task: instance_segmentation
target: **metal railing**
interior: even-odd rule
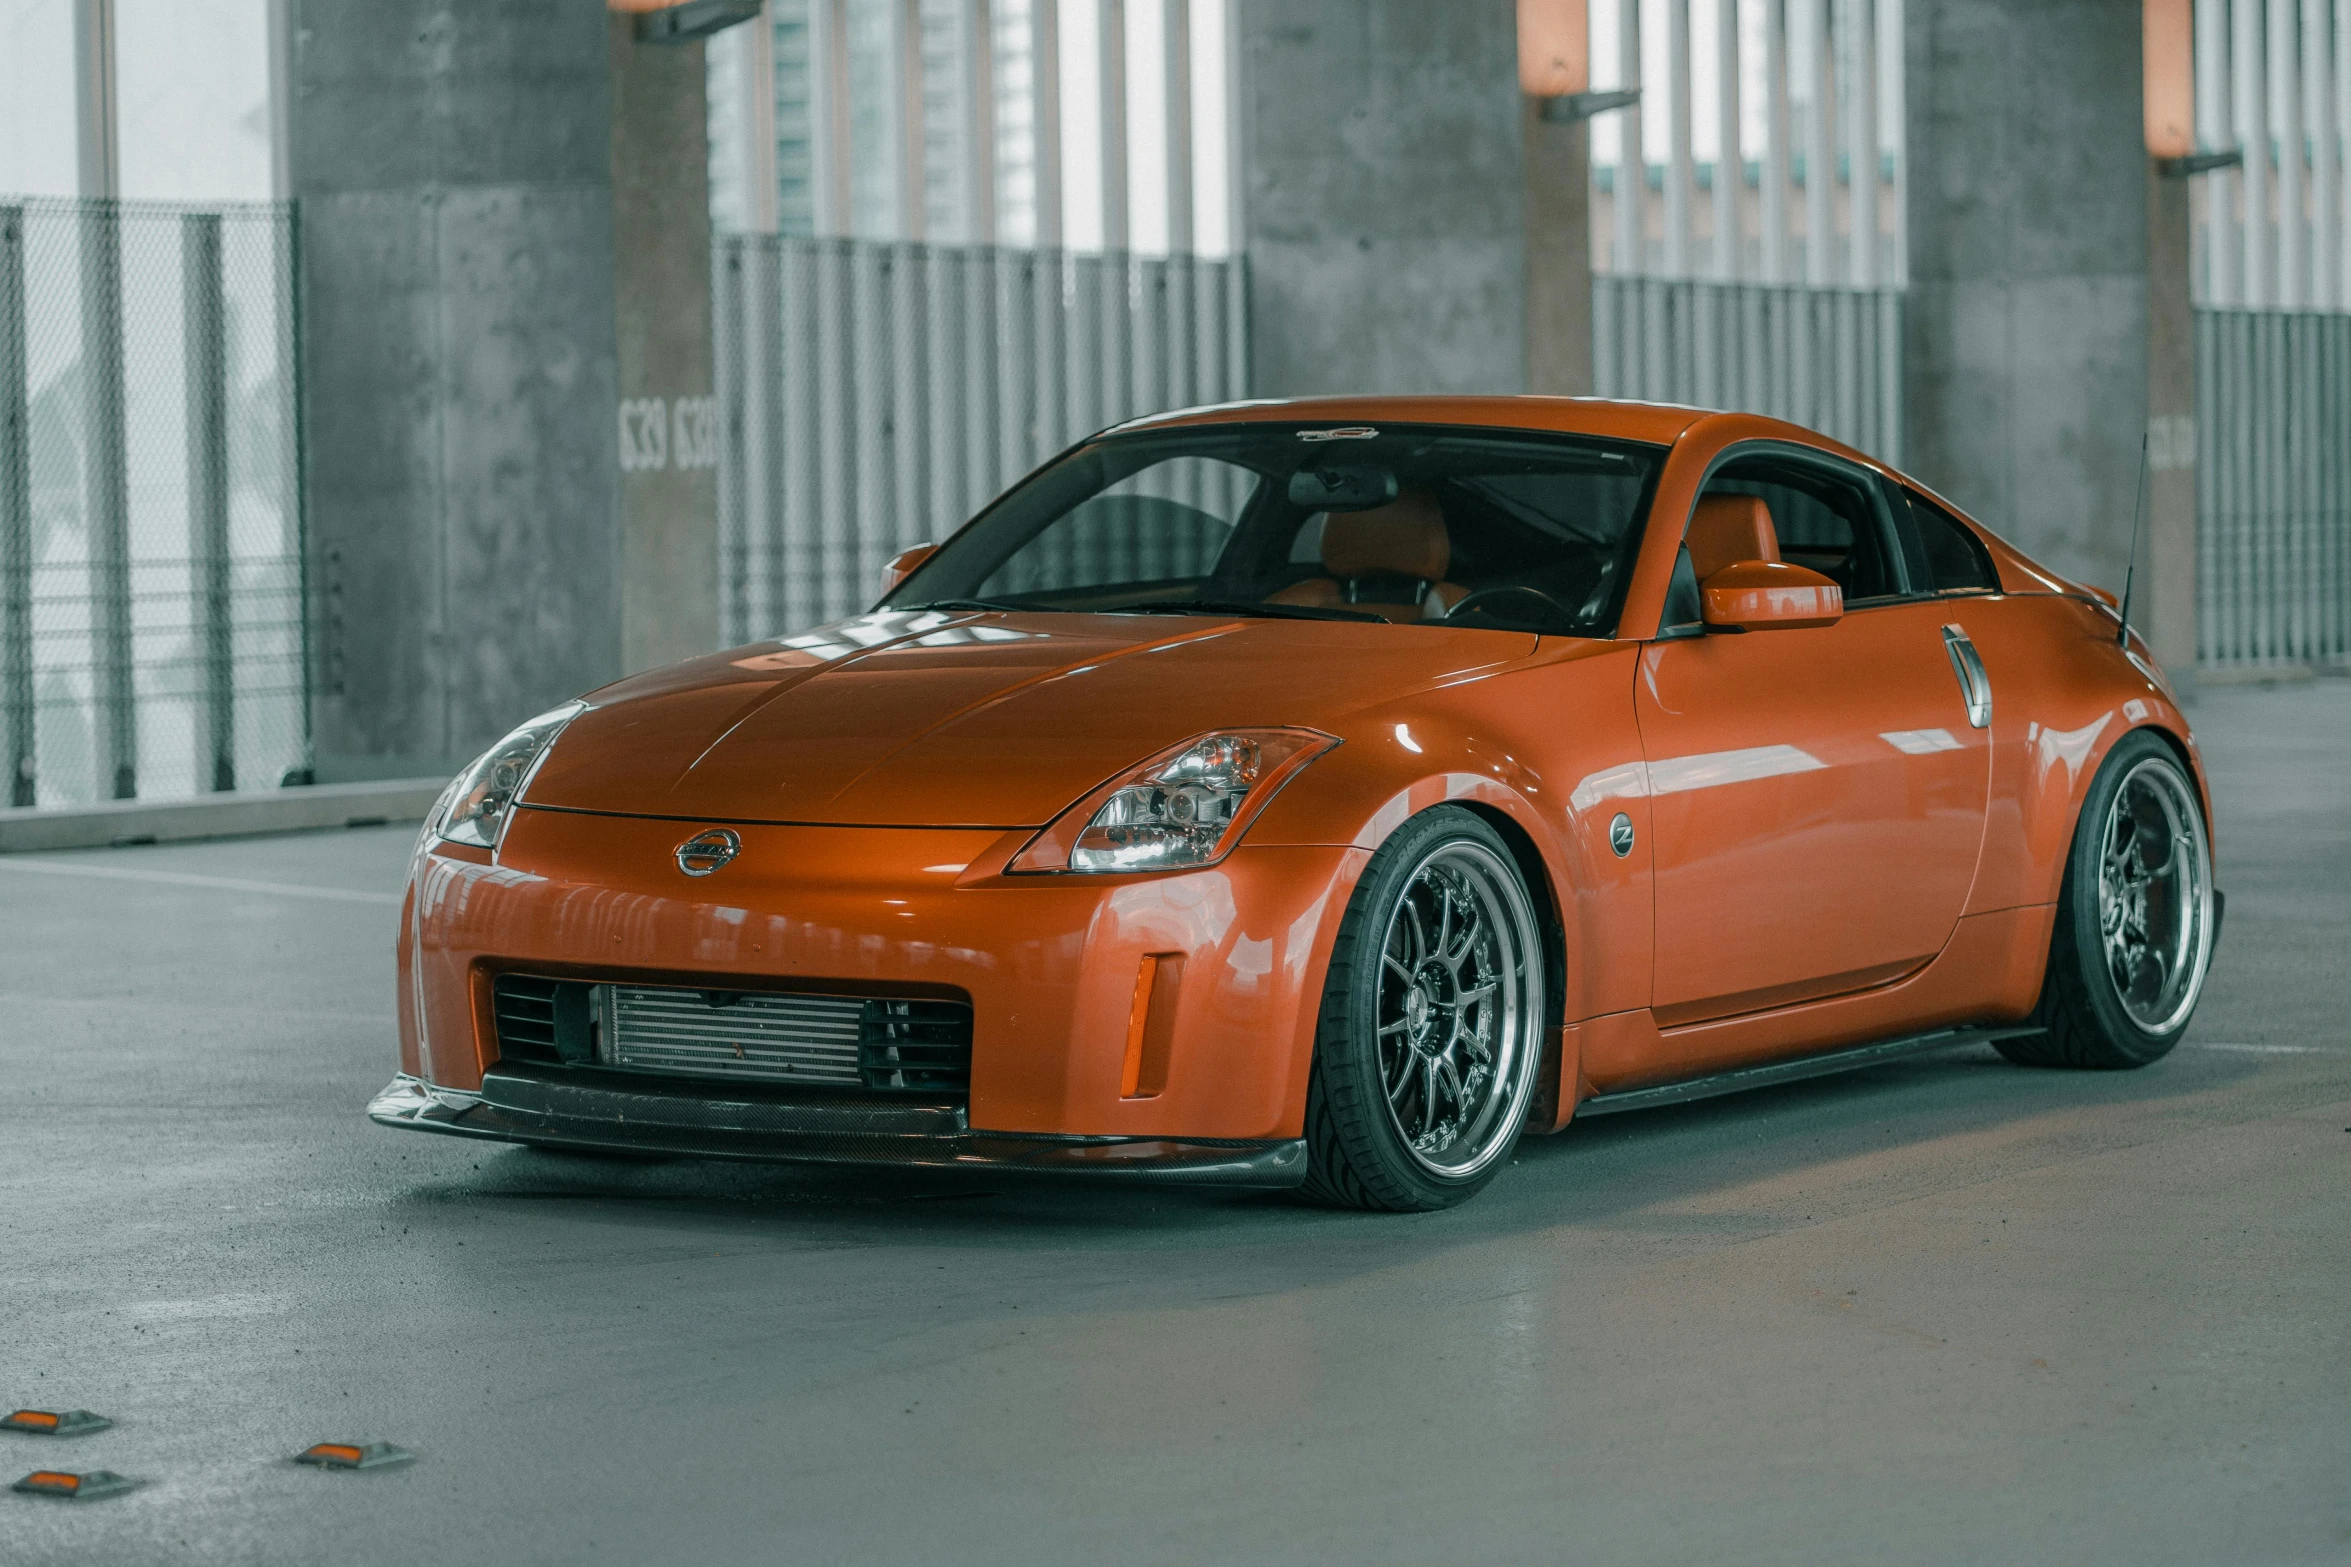
[[[1901,96],[1904,20],[1902,0],[1715,0],[1594,0],[1588,9],[1594,90],[1638,89],[1636,102],[1592,121],[1592,214],[1595,269],[1626,277],[1644,275],[1778,286],[1876,288],[1901,281],[1907,269],[1902,223],[1907,165]]]
[[[204,205],[0,197],[0,757],[8,781],[0,805],[53,807],[109,798],[166,797],[276,784],[307,752],[290,209],[280,204]]]
[[[1893,464],[1901,462],[1903,290],[1749,285],[1603,274],[1594,281],[1595,388],[1598,394],[1744,411],[1783,418],[1814,428]]]
[[[1245,396],[1246,306],[1238,260],[726,234],[715,242],[714,314],[722,430],[719,474],[721,623],[728,644],[800,629],[862,610],[877,595],[882,564],[908,545],[941,539],[1017,478],[1084,435],[1137,415]]]
[[[2198,304],[2221,308],[2351,308],[2351,201],[2346,201],[2346,174],[2351,171],[2351,9],[2340,0],[2193,0],[2196,141],[2207,151],[2236,151],[2242,161],[2199,178],[2192,187],[2194,284]]]
[[[2289,310],[2200,309],[2196,312],[2199,660],[2207,667],[2339,664],[2351,658],[2351,315]]]

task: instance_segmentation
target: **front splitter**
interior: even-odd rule
[[[380,1125],[466,1137],[586,1150],[769,1162],[1019,1171],[1108,1177],[1159,1184],[1291,1188],[1306,1178],[1307,1156],[1304,1140],[1236,1141],[993,1132],[968,1128],[961,1107],[918,1103],[711,1096],[707,1083],[684,1093],[670,1087],[616,1083],[608,1072],[578,1081],[559,1071],[498,1067],[486,1073],[479,1092],[446,1089],[402,1073],[370,1102],[367,1114]]]

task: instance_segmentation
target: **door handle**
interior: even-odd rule
[[[1991,721],[1993,707],[1991,683],[1978,653],[1964,629],[1956,625],[1945,625],[1942,630],[1948,656],[1961,689],[1970,724],[1974,729],[1985,729]]]

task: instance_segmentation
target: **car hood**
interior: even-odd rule
[[[1332,728],[1350,711],[1524,657],[1537,639],[1520,632],[1346,622],[1120,615],[963,614],[888,611],[656,671],[598,691],[562,734],[526,791],[528,805],[697,820],[1014,828],[1042,825],[1098,784],[1178,741],[1214,728],[1290,725]]]

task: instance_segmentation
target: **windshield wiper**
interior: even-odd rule
[[[1042,607],[995,600],[972,598],[951,598],[911,605],[890,607],[915,611],[985,611],[1008,612],[1042,612]]]
[[[1143,601],[1111,607],[1094,612],[1113,614],[1215,614],[1262,618],[1382,622],[1386,617],[1359,610],[1251,601],[1186,599]]]

